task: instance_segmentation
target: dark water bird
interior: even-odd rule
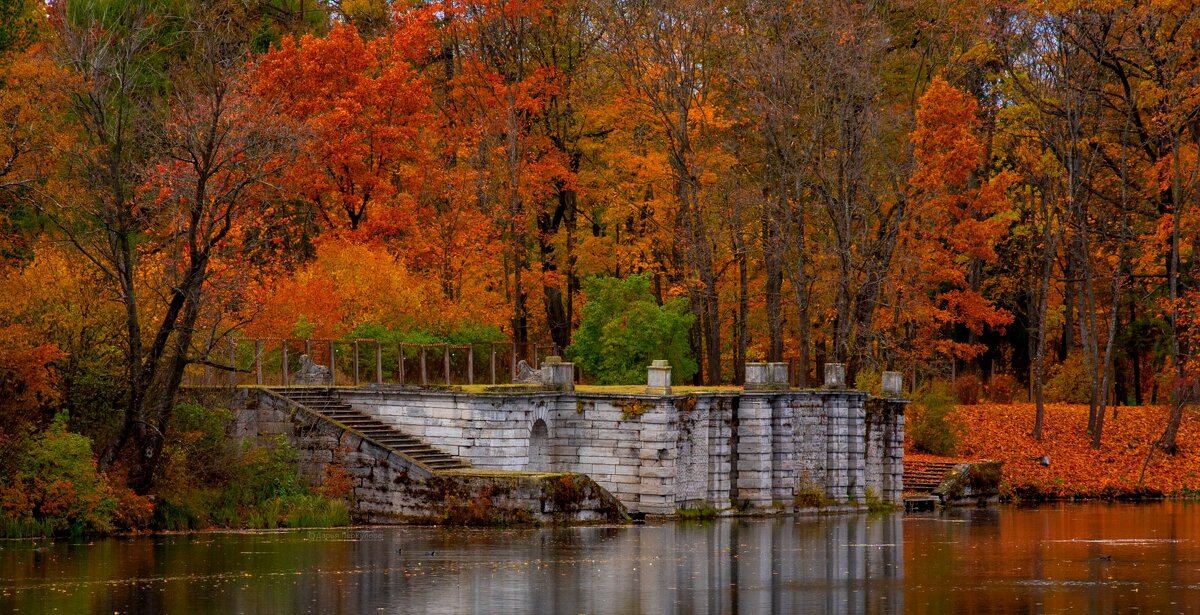
[[[1097,557],[1098,560],[1107,561],[1111,561],[1112,559],[1112,555],[1106,554],[1105,555],[1101,555]]]

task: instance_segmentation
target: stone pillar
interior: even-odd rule
[[[772,439],[772,411],[769,395],[743,395],[739,401],[737,435],[737,489],[738,499],[757,508],[769,508],[773,502],[772,493],[773,460]]]
[[[676,491],[676,478],[678,470],[678,424],[672,420],[672,415],[677,412],[671,399],[652,401],[653,405],[638,420],[641,428],[637,430],[639,463],[637,470],[637,505],[629,508],[653,514],[673,514],[677,508]],[[587,466],[594,468],[594,463]]]
[[[671,368],[667,360],[654,360],[648,368],[648,377],[646,391],[647,394],[660,395],[671,395]]]
[[[788,374],[788,365],[784,363],[776,363],[748,362],[745,366],[745,376],[744,389],[748,391],[767,390],[785,390],[789,389]]]
[[[775,384],[778,390],[788,390],[790,387],[789,368],[789,364],[785,362],[772,362],[767,364],[770,381]]]
[[[745,369],[744,390],[764,390],[769,388],[769,382],[768,364],[761,362],[746,362]]]
[[[889,479],[885,484],[884,498],[889,502],[898,505],[902,504],[903,478],[904,439],[905,421],[905,407],[908,402],[891,402],[886,433],[885,468]]]
[[[848,396],[839,394],[827,394],[822,397],[826,419],[826,474],[825,483],[826,495],[835,502],[844,503],[849,497],[848,489],[850,481],[849,470],[849,456],[850,436],[848,428],[848,417],[849,411]],[[829,363],[826,367],[828,375]]]
[[[825,363],[825,374],[824,387],[827,389],[842,390],[846,389],[845,374],[845,365],[840,363]]]
[[[797,439],[795,435],[795,409],[794,398],[789,395],[772,395],[770,403],[772,410],[772,492],[774,502],[785,504],[790,509],[794,506],[798,471]]]
[[[883,397],[893,399],[901,398],[903,394],[902,385],[902,373],[893,371],[884,371],[881,376],[881,391]]]
[[[847,498],[857,502],[861,505],[865,505],[866,471],[867,462],[866,439],[866,394],[847,394],[846,399],[846,432],[848,436],[846,442]]]
[[[574,364],[570,362],[565,362],[558,356],[548,356],[543,361],[541,370],[546,378],[546,385],[557,390],[570,392],[574,390]]]

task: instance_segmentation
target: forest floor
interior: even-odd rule
[[[1084,405],[1047,404],[1042,441],[1030,437],[1036,413],[1032,404],[957,406],[949,416],[958,426],[958,454],[962,459],[1003,461],[1002,498],[1022,500],[1077,498],[1131,498],[1165,496],[1200,497],[1200,410],[1187,408],[1178,436],[1179,452],[1172,456],[1156,450],[1145,470],[1143,482],[1138,483],[1151,446],[1162,433],[1169,409],[1164,406],[1119,406],[1114,416],[1111,407],[1103,426],[1102,445],[1098,451],[1091,448],[1091,438],[1087,431],[1088,407]],[[1043,465],[1039,459],[1048,457],[1049,465]],[[912,455],[917,458],[931,458],[926,455]]]

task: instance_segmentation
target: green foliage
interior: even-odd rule
[[[898,505],[890,504],[882,500],[879,494],[872,488],[868,487],[865,491],[865,496],[868,513],[882,513],[893,512],[899,509]]]
[[[287,507],[283,520],[284,525],[291,528],[310,527],[332,527],[349,525],[351,521],[349,510],[344,501],[326,498],[314,495],[297,497],[291,501]]]
[[[702,521],[716,519],[720,513],[718,509],[707,507],[702,507],[698,508],[681,508],[676,510],[676,517],[681,521]]]
[[[239,504],[252,505],[278,498],[305,495],[307,491],[296,472],[297,453],[282,436],[278,436],[266,446],[253,447],[246,451],[231,483],[234,488],[230,493],[236,498]]]
[[[582,322],[566,354],[599,384],[636,384],[645,382],[647,366],[655,359],[667,359],[672,367],[672,381],[677,384],[689,381],[699,368],[692,356],[688,336],[695,317],[688,313],[683,300],[677,299],[659,307],[649,289],[649,277],[643,274],[624,278],[594,277],[585,282],[584,291],[587,301],[583,309]]]
[[[60,412],[47,430],[34,439],[20,457],[14,481],[0,488],[0,517],[4,522],[3,531],[20,536],[33,535],[76,535],[110,532],[116,528],[118,500],[104,476],[97,471],[89,440],[83,436],[66,431],[67,415]]]
[[[877,396],[881,395],[881,385],[882,375],[880,371],[865,369],[859,371],[855,377],[854,389],[865,392]]]
[[[1061,363],[1051,368],[1049,375],[1044,385],[1043,391],[1044,399],[1049,403],[1063,403],[1086,404],[1091,401],[1091,390],[1090,377],[1080,352],[1073,352]]]
[[[30,45],[37,37],[37,27],[33,10],[36,4],[30,0],[6,0],[0,4],[0,55],[13,51],[21,51]]]
[[[225,430],[234,417],[228,409],[191,399],[177,405],[172,418],[172,438],[164,450],[164,458],[157,483],[162,486],[151,526],[163,530],[184,530],[217,527],[268,529],[279,527],[324,527],[349,524],[349,511],[343,500],[312,493],[297,473],[297,453],[281,435],[263,445],[240,448],[229,445]]]
[[[948,420],[947,415],[953,409],[955,401],[946,383],[941,381],[934,381],[925,386],[919,393],[908,414],[907,429],[914,450],[931,454],[945,456],[954,456],[957,445],[957,427]]]

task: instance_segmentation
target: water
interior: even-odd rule
[[[1200,608],[1200,505],[1168,502],[1144,505],[1067,505],[1027,509],[970,510],[941,515],[846,516],[800,519],[744,519],[640,526],[493,530],[422,528],[377,528],[256,533],[214,533],[99,540],[87,543],[0,541],[0,612],[59,613],[476,613],[947,613],[1174,612]]]

